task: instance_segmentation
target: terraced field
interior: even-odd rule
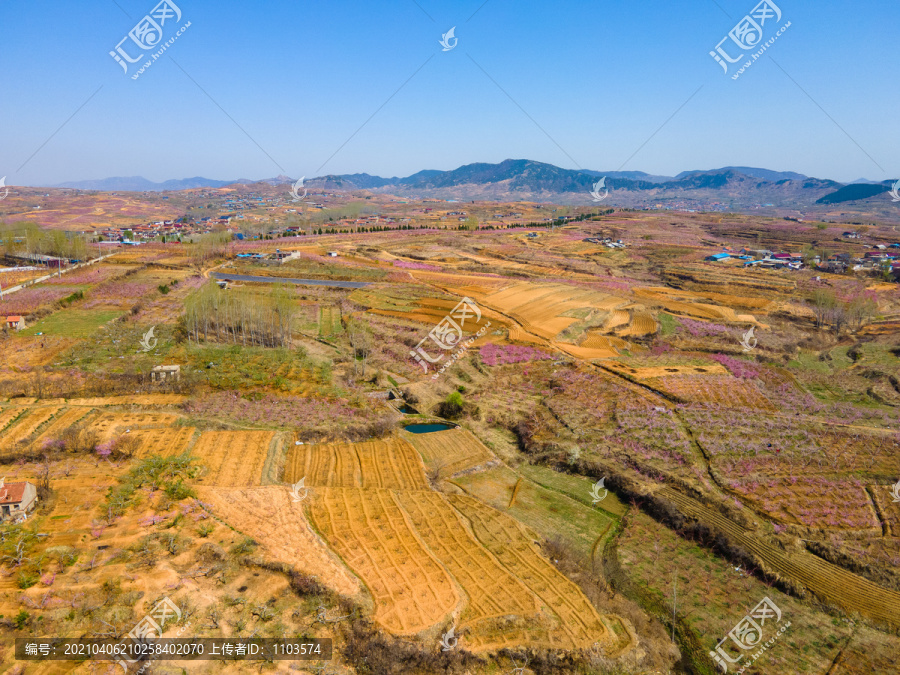
[[[207,431],[202,434],[191,452],[209,472],[200,479],[201,484],[225,487],[243,487],[258,486],[262,479],[262,471],[275,437],[275,431]]]
[[[469,431],[461,428],[447,430],[425,434],[412,434],[405,431],[404,435],[421,455],[429,470],[440,469],[441,477],[448,477],[490,461],[495,458],[488,448]]]
[[[362,589],[359,582],[311,528],[304,509],[304,502],[295,500],[288,489],[280,486],[266,486],[246,488],[227,488],[198,486],[198,495],[203,502],[210,505],[213,513],[222,518],[241,532],[257,541],[273,559],[287,564],[301,572],[312,576],[339,593],[350,596],[360,593]]]
[[[762,542],[743,528],[721,514],[670,488],[664,488],[659,494],[677,505],[682,512],[714,526],[722,531],[760,559],[770,569],[801,584],[817,597],[830,605],[840,607],[849,612],[859,614],[894,627],[900,626],[900,621],[895,608],[900,605],[900,593],[878,585],[804,551],[786,553]]]
[[[441,623],[460,607],[462,600],[450,575],[416,535],[406,517],[388,490],[325,487],[317,489],[310,510],[313,523],[347,565],[363,579],[375,602],[375,620],[393,634],[411,635]]]
[[[448,497],[451,504],[468,520],[477,539],[508,571],[523,581],[554,614],[548,633],[549,642],[555,647],[563,649],[584,648],[596,642],[610,643],[614,640],[612,631],[579,589],[544,558],[532,542],[532,537],[513,519],[468,496],[453,495]]]
[[[181,454],[187,450],[194,436],[196,429],[192,427],[185,427],[177,426],[173,428],[137,430],[130,434],[138,443],[134,456],[142,458],[151,455],[171,456]]]
[[[52,419],[62,408],[58,406],[51,406],[49,407],[41,407],[28,410],[28,412],[21,416],[0,435],[0,444],[8,448],[13,446],[20,442],[29,438],[43,425]]]
[[[91,408],[73,407],[67,409],[55,417],[42,431],[40,438],[53,439],[60,433],[83,420],[93,412]]]
[[[535,635],[542,627],[533,619],[535,626],[527,630],[508,627],[498,620],[509,615],[526,616],[536,615],[540,609],[536,597],[520,580],[513,576],[491,555],[485,550],[463,525],[459,515],[439,493],[421,491],[397,493],[395,498],[407,514],[419,536],[461,586],[467,597],[467,604],[460,617],[460,629],[470,629],[465,638],[465,648],[472,650],[496,649],[515,645],[546,642],[546,635]]]
[[[169,427],[178,419],[176,415],[167,413],[103,413],[91,419],[89,426],[91,430],[96,431],[103,439],[107,439],[130,430],[142,428]]]
[[[289,448],[284,478],[285,482],[294,483],[305,477],[307,487],[352,487],[406,489],[424,488],[427,483],[418,454],[408,442],[401,438],[356,443],[341,443],[295,446]]]

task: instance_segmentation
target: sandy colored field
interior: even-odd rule
[[[87,406],[106,406],[129,405],[154,406],[172,406],[179,405],[189,399],[185,396],[172,394],[147,394],[143,395],[119,396],[72,399],[68,400],[68,405]]]
[[[209,471],[199,479],[200,484],[224,487],[244,487],[259,486],[262,476],[262,470],[275,436],[275,431],[208,431],[203,433],[191,451]]]
[[[582,592],[547,560],[533,543],[533,537],[512,518],[470,497],[455,495],[449,497],[450,502],[469,522],[478,541],[492,553],[506,569],[524,582],[555,615],[549,634],[551,644],[561,649],[584,648],[596,642],[607,643],[615,640],[612,632]]]
[[[141,458],[151,455],[171,456],[185,452],[193,439],[195,431],[195,427],[186,427],[176,426],[171,428],[136,430],[130,434],[138,443],[134,456]]]
[[[603,335],[597,332],[592,331],[588,331],[579,346],[586,349],[597,349],[607,351],[616,351],[630,348],[630,343],[618,337]]]
[[[771,411],[776,410],[775,406],[752,385],[727,375],[672,375],[644,379],[643,384],[686,403],[716,403],[729,407]]]
[[[104,439],[109,439],[115,436],[140,428],[169,427],[178,419],[176,415],[167,413],[102,413],[89,420],[89,428],[97,432]]]
[[[35,366],[46,365],[54,360],[57,355],[77,342],[75,339],[52,336],[25,336],[17,335],[5,341],[0,352],[0,368],[6,368],[17,369],[23,366]]]
[[[227,488],[198,486],[198,497],[212,508],[213,512],[241,532],[257,541],[273,559],[288,564],[302,573],[312,576],[339,593],[349,596],[356,596],[362,589],[358,581],[312,529],[309,524],[304,509],[304,501],[296,501],[289,490],[280,486],[265,486],[246,488]]]
[[[460,427],[427,434],[414,434],[406,432],[404,434],[420,453],[427,467],[431,470],[440,469],[441,478],[450,477],[462,471],[481,465],[495,458],[488,448],[469,431]]]
[[[419,491],[396,493],[395,498],[409,517],[419,536],[461,586],[466,595],[467,603],[461,614],[459,629],[469,629],[464,641],[466,650],[500,649],[504,647],[546,642],[536,615],[539,611],[538,599],[520,580],[510,574],[469,532],[458,514],[440,493]],[[530,618],[528,631],[520,619],[515,626],[504,626],[496,620],[511,615]]]
[[[92,412],[90,408],[77,407],[73,408],[68,408],[56,416],[42,431],[41,438],[49,439],[54,438],[59,434],[68,428],[76,424]]]
[[[712,292],[693,292],[685,290],[662,287],[647,287],[643,288],[634,288],[635,296],[657,300],[680,300],[689,302],[698,301],[711,301],[724,306],[746,308],[764,312],[768,311],[774,306],[774,302],[769,297],[755,297],[741,296]]]
[[[678,375],[694,375],[701,374],[729,376],[729,372],[725,367],[718,363],[700,366],[689,365],[681,366],[676,365],[653,367],[634,367],[613,361],[604,364],[605,368],[616,373],[620,373],[637,380]]]
[[[15,406],[8,408],[0,409],[0,434],[15,420],[28,409],[24,406]]]
[[[424,488],[427,484],[418,455],[413,447],[402,437],[358,443],[342,443],[290,446],[284,476],[285,482],[294,483],[305,477],[307,486],[324,487],[349,487],[411,489]]]
[[[33,408],[21,416],[0,435],[0,443],[5,447],[11,447],[17,443],[30,437],[43,425],[53,418],[62,408],[56,406]]]
[[[458,609],[462,600],[450,575],[415,534],[405,516],[387,489],[363,490],[355,488],[317,488],[311,501],[310,512],[315,526],[351,569],[359,575],[371,593],[375,603],[375,620],[387,630],[395,634],[410,635],[425,630],[445,621],[450,614]]]

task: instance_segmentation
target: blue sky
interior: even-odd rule
[[[220,179],[364,172],[389,176],[523,157],[570,168],[639,170],[663,174],[733,165],[757,166],[849,181],[862,177],[877,180],[900,177],[899,5],[888,0],[861,2],[776,0],[784,16],[765,25],[766,40],[788,20],[792,26],[735,82],[708,54],[755,5],[755,0],[536,2],[524,0],[415,0],[248,3],[176,0],[183,18],[163,25],[165,41],[188,20],[191,24],[159,60],[133,81],[108,54],[155,5],[155,0],[88,0],[76,3],[0,0],[0,172],[12,186],[139,174],[157,181],[198,175]],[[455,25],[458,44],[444,53],[438,40]]]

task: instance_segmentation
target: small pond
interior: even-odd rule
[[[399,411],[407,415],[418,414],[417,410],[405,403],[397,408]]]
[[[447,430],[456,428],[456,426],[454,425],[442,423],[430,423],[428,424],[412,424],[405,427],[405,430],[415,434],[421,434]]]

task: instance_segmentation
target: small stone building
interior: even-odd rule
[[[164,366],[155,366],[151,372],[151,381],[154,383],[166,383],[180,380],[180,365],[174,365]]]
[[[6,327],[12,330],[21,330],[26,328],[25,320],[23,316],[13,315],[15,316],[7,316],[5,319]]]

